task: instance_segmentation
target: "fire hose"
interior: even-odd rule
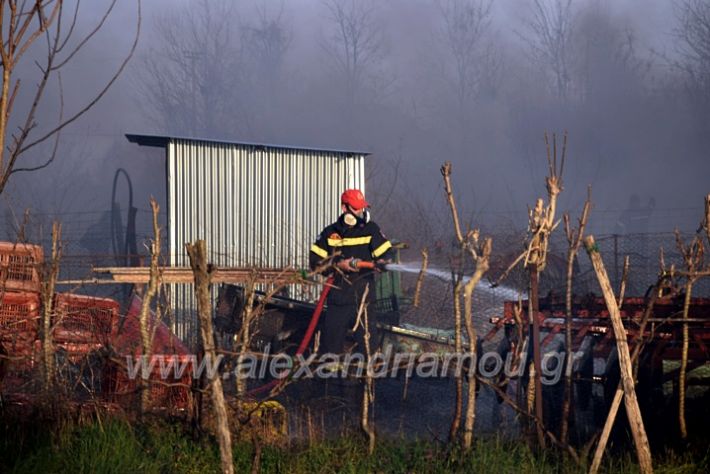
[[[303,354],[310,343],[320,318],[328,294],[332,286],[335,277],[331,274],[325,282],[324,287],[303,338],[296,351],[295,355],[298,356]],[[354,269],[361,269],[378,270],[382,271],[386,269],[386,263],[381,262],[366,261],[352,257],[349,261],[349,266]],[[288,378],[284,378],[276,379],[264,385],[247,392],[248,395],[254,395],[271,389],[285,382]]]
[[[328,294],[332,285],[334,279],[333,274],[327,278],[317,304],[303,338],[296,351],[296,355],[302,355],[310,342],[317,326]],[[284,383],[286,379],[276,379],[262,386],[256,388],[248,392],[248,395],[252,395],[263,392]]]

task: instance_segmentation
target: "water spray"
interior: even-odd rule
[[[494,293],[495,295],[507,300],[517,300],[520,293],[517,289],[505,285],[491,286],[483,284],[478,286],[477,288],[489,293]],[[420,263],[389,263],[384,265],[383,268],[388,271],[394,271],[402,273],[407,273],[418,274],[422,271]],[[452,282],[454,276],[451,271],[433,268],[426,268],[425,273],[446,282]],[[464,284],[470,279],[470,276],[464,276],[462,280]]]
[[[350,267],[354,269],[364,269],[384,271],[393,271],[403,273],[419,274],[422,271],[420,263],[392,263],[367,261],[355,258],[351,258],[349,262]],[[488,293],[492,293],[499,297],[508,300],[517,300],[519,296],[520,292],[514,288],[508,286],[502,285],[495,286],[491,285],[479,285],[478,288]],[[426,268],[425,273],[446,282],[453,282],[453,274],[449,271],[433,268]],[[463,284],[470,280],[470,276],[465,276],[461,279]]]

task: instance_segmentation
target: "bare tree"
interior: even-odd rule
[[[496,51],[488,39],[492,15],[492,2],[488,0],[438,0],[437,5],[441,16],[442,24],[439,40],[444,52],[439,59],[442,78],[444,82],[444,105],[442,111],[442,122],[446,124],[445,134],[451,133],[450,141],[452,148],[449,152],[463,156],[469,155],[475,138],[472,128],[480,114],[479,104],[483,92],[495,87],[499,60]]]
[[[484,68],[491,63],[491,55],[484,42],[485,35],[490,25],[492,1],[487,0],[441,0],[438,4],[444,23],[443,39],[450,55],[453,68],[448,78],[458,103],[463,107],[468,106],[478,95],[481,84],[487,72]]]
[[[272,123],[274,104],[280,95],[285,57],[292,40],[283,6],[272,12],[261,4],[245,23],[234,19],[238,17],[237,4],[229,0],[199,0],[181,8],[166,12],[156,21],[157,43],[141,60],[133,78],[145,113],[168,132],[193,136],[228,137],[240,134],[259,136]]]
[[[82,3],[77,0],[73,7],[67,7],[65,0],[38,0],[32,1],[0,0],[0,37],[2,41],[0,48],[0,60],[2,68],[2,88],[0,92],[0,194],[4,190],[11,175],[21,171],[34,171],[48,166],[56,156],[60,131],[83,115],[101,99],[123,71],[135,50],[140,32],[141,16],[141,0],[136,0],[138,13],[136,33],[128,54],[121,62],[117,70],[103,86],[80,107],[65,114],[62,91],[61,72],[104,25],[118,0],[112,0],[96,25],[83,37],[76,36],[78,18]],[[59,89],[60,106],[58,117],[43,123],[37,111],[45,96],[48,86],[56,79]],[[31,149],[51,139],[55,139],[50,155],[43,163],[36,166],[19,167],[19,158]],[[20,73],[24,58],[40,53],[42,58],[34,57],[39,72],[32,78],[22,78]],[[36,87],[28,104],[15,103],[24,80],[36,80]],[[43,54],[37,50],[43,42]]]
[[[62,254],[61,235],[61,224],[56,220],[52,226],[52,247],[51,260],[45,264],[43,270],[41,290],[42,306],[42,314],[41,327],[42,343],[43,379],[44,389],[47,395],[52,395],[55,388],[56,364],[54,348],[52,336],[53,303],[55,294],[55,288],[59,273],[59,266]]]
[[[705,258],[704,260],[705,251],[702,237],[698,232],[689,244],[685,244],[682,239],[679,231],[676,229],[675,234],[677,247],[683,259],[687,273],[684,291],[683,318],[681,361],[678,384],[679,410],[678,414],[681,437],[686,440],[688,433],[685,413],[688,358],[689,340],[689,330],[687,321],[691,304],[693,287],[703,270],[709,270],[704,267]]]
[[[150,307],[160,285],[161,276],[159,266],[161,238],[161,231],[158,223],[159,205],[152,197],[150,201],[152,216],[154,238],[151,244],[150,253],[150,268],[149,281],[144,291],[139,318],[140,328],[141,350],[141,354],[145,361],[149,361],[152,354],[153,336],[155,328],[151,326],[156,324],[156,320],[151,320],[151,314]],[[142,379],[140,407],[140,412],[142,416],[147,409],[150,401],[150,392],[146,386],[146,381]]]
[[[464,236],[461,230],[458,213],[453,194],[451,182],[451,162],[446,162],[441,168],[448,203],[451,210],[455,234],[461,249],[461,253],[468,253],[475,266],[475,271],[463,285],[464,311],[463,322],[467,332],[469,348],[469,353],[473,361],[477,360],[477,347],[478,339],[477,332],[473,324],[472,300],[474,289],[488,270],[492,245],[492,238],[487,238],[480,242],[480,233],[478,229],[468,230]],[[467,401],[464,426],[463,446],[466,451],[470,450],[472,446],[475,417],[476,391],[476,376],[469,376],[467,391]],[[461,339],[461,312],[459,299],[462,282],[460,277],[455,281],[454,296],[456,335],[456,347],[457,353],[461,353],[462,348]],[[460,372],[457,376],[455,416],[450,429],[450,438],[453,440],[457,434],[460,424],[460,417],[462,410],[462,381]]]
[[[141,61],[135,76],[139,96],[147,114],[164,128],[173,133],[192,135],[226,135],[245,128],[245,114],[239,91],[244,89],[245,75],[241,66],[243,56],[234,21],[235,12],[234,3],[226,0],[199,0],[196,5],[191,4],[179,9],[168,11],[156,21],[155,27],[158,37],[156,44]]]
[[[256,73],[260,79],[272,86],[281,74],[287,52],[292,40],[292,33],[288,26],[284,17],[284,5],[282,1],[275,13],[270,13],[265,5],[258,6],[255,24],[245,24],[242,28],[242,40],[245,45],[246,53],[251,59]]]
[[[376,9],[374,3],[370,1],[354,0],[325,0],[324,4],[328,12],[328,18],[332,25],[328,40],[323,42],[323,48],[330,60],[337,74],[341,78],[349,109],[353,108],[359,100],[364,88],[373,81],[376,67],[383,57],[384,38],[381,29],[375,20]]]
[[[269,129],[273,132],[281,125],[278,120],[281,115],[278,102],[283,100],[288,92],[287,83],[284,79],[286,57],[293,37],[282,0],[275,10],[269,10],[266,4],[258,5],[254,21],[241,26],[241,39],[243,46],[248,75],[246,79],[249,86],[256,93],[248,94],[248,98],[252,99],[248,105],[250,113],[258,124],[260,130]]]
[[[705,101],[710,100],[710,0],[681,0],[676,3],[676,14],[678,25],[674,32],[678,41],[677,48],[681,58],[674,64],[686,74],[690,89],[695,93],[700,95]]]
[[[582,241],[591,206],[591,187],[589,187],[587,197],[579,221],[578,228],[571,228],[569,213],[563,215],[565,233],[568,241],[567,259],[565,305],[565,385],[560,435],[561,443],[568,444],[568,438],[569,415],[572,395],[573,344],[572,333],[572,322],[573,318],[572,307],[574,265],[580,245]],[[620,294],[620,307],[623,296],[623,290]]]
[[[579,15],[572,38],[574,43],[573,53],[576,57],[573,70],[574,74],[572,86],[580,99],[589,102],[596,102],[603,100],[618,102],[642,91],[644,83],[642,79],[647,73],[651,64],[640,57],[636,50],[636,34],[631,26],[619,23],[597,4],[592,4]]]
[[[528,32],[520,34],[528,45],[535,64],[543,68],[545,74],[550,76],[553,82],[552,87],[557,97],[564,101],[570,94],[572,79],[570,68],[572,51],[570,44],[571,40],[573,19],[572,0],[533,0],[530,10],[530,18],[524,22]]]

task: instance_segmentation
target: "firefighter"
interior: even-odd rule
[[[392,259],[392,244],[381,232],[378,225],[369,219],[369,205],[361,191],[357,189],[349,189],[341,194],[341,214],[335,222],[324,229],[310,249],[310,265],[313,270],[325,259],[333,258],[333,266],[323,274],[334,273],[334,286],[328,294],[326,316],[323,322],[321,337],[321,353],[343,354],[347,334],[355,324],[359,306],[363,297],[365,288],[369,285],[367,305],[375,301],[375,274],[383,269],[385,264]],[[375,324],[374,311],[370,310],[368,314],[368,326],[370,333],[370,353],[374,352],[378,342]],[[364,331],[361,324],[354,334],[356,345],[355,352],[365,354]]]

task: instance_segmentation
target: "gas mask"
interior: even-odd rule
[[[362,212],[362,217],[357,214],[350,206],[346,206],[347,210],[344,215],[343,219],[345,223],[349,226],[353,227],[357,225],[364,224],[368,223],[370,219],[370,214],[369,209],[365,208]]]

